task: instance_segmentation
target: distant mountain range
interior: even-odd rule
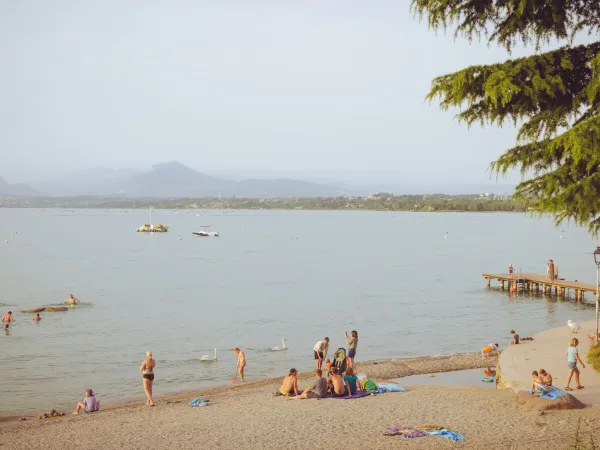
[[[250,179],[237,181],[214,177],[200,173],[178,162],[170,162],[156,165],[149,171],[134,169],[126,169],[116,170],[104,168],[92,169],[66,175],[58,179],[42,182],[30,183],[32,192],[39,192],[24,195],[48,195],[57,197],[90,195],[103,196],[117,196],[159,198],[172,198],[232,196],[254,198],[317,197],[321,196],[326,197],[343,195],[343,191],[336,187],[324,184],[287,179]]]
[[[42,196],[43,193],[24,184],[8,184],[4,179],[0,178],[0,195],[11,196]]]

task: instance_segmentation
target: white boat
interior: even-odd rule
[[[220,233],[216,232],[212,232],[201,230],[199,231],[193,232],[191,233],[195,236],[202,237],[218,237]]]

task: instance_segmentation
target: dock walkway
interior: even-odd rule
[[[595,297],[597,287],[595,285],[583,283],[576,281],[570,281],[563,279],[557,279],[551,280],[547,277],[543,275],[526,273],[500,274],[492,274],[484,273],[483,275],[487,282],[487,287],[491,287],[491,280],[497,280],[500,284],[501,288],[505,290],[505,286],[512,290],[516,290],[533,291],[545,293],[554,291],[556,295],[563,296],[567,294],[569,289],[574,290],[576,300],[583,300],[585,292],[593,293]]]

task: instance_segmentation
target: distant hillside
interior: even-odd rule
[[[253,179],[236,181],[210,176],[196,171],[178,162],[169,162],[153,166],[152,170],[146,172],[132,169],[116,170],[101,168],[88,170],[63,176],[58,180],[36,183],[31,183],[34,187],[49,193],[53,196],[76,196],[89,195],[108,196],[112,195],[151,198],[195,198],[224,196],[228,197],[265,198],[290,197],[298,196],[307,197],[332,196],[342,195],[342,191],[336,187],[323,184],[287,179]]]
[[[11,185],[7,183],[4,179],[0,178],[0,195],[11,196],[43,196],[43,193],[24,184],[17,184]]]

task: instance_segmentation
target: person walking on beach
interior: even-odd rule
[[[568,357],[567,361],[569,369],[569,373],[566,381],[565,390],[568,391],[572,391],[570,384],[573,374],[575,374],[575,380],[577,385],[577,389],[582,389],[585,387],[580,384],[580,372],[577,366],[577,362],[581,363],[582,368],[585,368],[585,364],[581,360],[579,356],[577,347],[579,343],[578,339],[573,338],[570,345],[565,353]]]
[[[75,306],[76,304],[80,304],[81,302],[71,294],[70,293],[69,298],[63,303],[67,303],[71,305],[71,306]]]
[[[354,359],[356,354],[356,350],[358,342],[358,336],[357,331],[353,330],[350,337],[346,331],[345,333],[345,339],[348,345],[348,358],[350,363],[349,366],[354,368]]]
[[[152,398],[152,392],[154,377],[154,371],[156,364],[151,351],[146,351],[146,358],[143,362],[140,367],[140,371],[142,372],[143,384],[144,391],[147,397],[146,406],[154,406]]]
[[[322,365],[325,358],[328,352],[329,338],[325,337],[322,341],[317,342],[314,347],[314,358],[316,362],[316,369],[322,369]]]
[[[312,399],[319,398],[325,398],[327,394],[327,380],[322,377],[322,370],[318,368],[315,372],[315,380],[312,386],[305,389],[302,394],[294,397],[289,396],[285,399],[290,400]]]
[[[8,311],[8,313],[3,317],[2,322],[7,323],[11,323],[15,322],[14,318],[12,316],[12,311]]]
[[[244,382],[244,369],[246,365],[247,361],[246,363],[245,353],[242,351],[237,347],[235,347],[233,351],[237,353],[238,357],[236,368],[236,378],[238,374],[239,375],[242,382]]]
[[[284,379],[282,385],[280,389],[280,392],[283,396],[288,397],[292,395],[298,396],[300,394],[298,390],[297,379],[297,371],[295,368],[291,368],[288,375]]]
[[[40,320],[42,319],[39,314],[40,313],[37,313],[32,320],[36,322],[42,321]]]

